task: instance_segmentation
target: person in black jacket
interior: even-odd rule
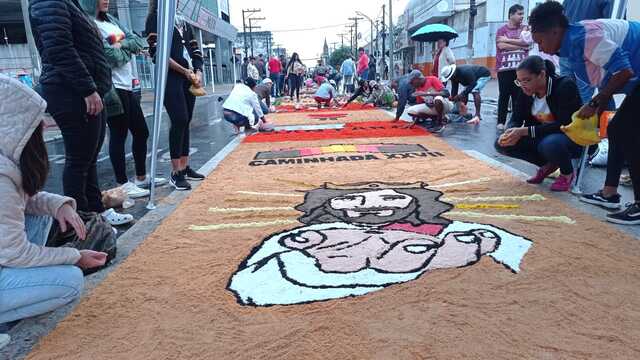
[[[345,107],[349,104],[354,101],[359,97],[363,97],[363,99],[364,99],[368,98],[371,94],[373,89],[371,87],[369,81],[362,79],[358,81],[358,87],[354,93],[346,102],[343,106],[344,107]]]
[[[535,176],[526,181],[533,184],[541,184],[546,177],[560,168],[561,174],[551,186],[552,191],[569,191],[574,175],[574,171],[571,160],[580,156],[581,148],[562,132],[561,126],[571,124],[572,115],[579,110],[582,104],[578,90],[574,81],[567,77],[559,77],[555,75],[555,66],[550,61],[546,61],[538,56],[530,56],[523,61],[517,69],[517,77],[516,84],[519,88],[517,99],[514,108],[514,112],[508,125],[508,130],[500,136],[495,145],[497,150],[502,154],[524,160],[540,167]]]
[[[189,167],[190,133],[190,125],[195,104],[195,96],[189,91],[190,85],[200,86],[202,78],[203,57],[191,26],[184,21],[181,16],[177,15],[175,25],[173,29],[173,35],[170,52],[169,67],[165,92],[164,104],[171,122],[169,144],[172,167],[170,182],[177,190],[190,190],[191,186],[187,180],[202,180],[206,178]],[[151,0],[149,7],[149,12],[146,22],[145,30],[149,47],[149,53],[155,60],[157,37],[157,0]]]
[[[65,148],[65,166],[63,176],[63,184],[64,194],[76,200],[78,210],[101,213],[111,225],[120,225],[133,221],[133,216],[126,214],[119,214],[112,210],[105,210],[98,181],[96,162],[105,137],[106,122],[102,99],[112,86],[111,70],[104,53],[103,44],[100,34],[92,19],[85,14],[77,0],[30,0],[29,5],[29,12],[35,40],[42,62],[42,72],[39,91],[48,104],[47,111],[54,119],[61,131]]]

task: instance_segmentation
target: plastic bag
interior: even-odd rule
[[[593,156],[589,162],[590,166],[597,166],[602,167],[607,166],[608,158],[608,139],[603,139],[598,145],[597,151]]]
[[[578,111],[572,115],[572,121],[569,125],[561,127],[561,130],[575,143],[582,146],[586,146],[598,144],[600,140],[597,129],[599,120],[596,114],[587,119],[578,118]]]
[[[117,187],[112,189],[106,190],[102,192],[102,201],[106,209],[112,208],[116,208],[123,207],[123,205],[128,198],[127,194],[122,187]]]

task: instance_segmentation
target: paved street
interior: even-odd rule
[[[221,100],[225,98],[231,89],[231,85],[216,87],[216,93],[197,99],[191,134],[191,166],[197,170],[211,158],[232,139],[233,131],[231,127],[221,120]],[[51,192],[62,193],[62,174],[64,166],[64,146],[61,137],[55,129],[49,129],[47,146],[51,168],[49,178],[45,189]],[[168,146],[168,134],[170,122],[164,111],[158,147],[158,172],[156,176],[168,178],[171,170]],[[106,190],[117,186],[108,152],[108,133],[98,159],[98,173],[101,189]],[[142,106],[151,133],[153,128],[153,94],[149,92],[144,92]],[[146,207],[147,198],[137,200],[135,206],[124,211],[132,214],[137,219],[141,218],[147,212]],[[127,172],[131,178],[135,174],[133,158],[130,152],[131,137],[129,135],[126,147],[127,151]],[[161,200],[174,190],[167,185],[158,188],[157,199]],[[149,139],[147,159],[147,171],[150,171],[151,142]],[[123,231],[129,227],[122,227]]]
[[[535,170],[533,166],[522,161],[502,156],[495,151],[493,144],[498,134],[496,130],[496,101],[498,94],[497,81],[492,80],[485,89],[483,95],[483,122],[476,127],[462,123],[449,125],[440,136],[453,145],[462,149],[476,151],[498,161],[531,175]],[[197,169],[204,164],[234,138],[231,127],[221,120],[221,101],[231,89],[230,85],[216,87],[216,94],[198,99],[192,126],[191,138],[192,166]],[[62,139],[48,141],[49,156],[51,164],[51,173],[46,187],[47,191],[62,193],[61,179],[64,162]],[[170,173],[168,149],[168,134],[169,122],[165,112],[163,119],[158,152],[158,176],[167,178]],[[102,189],[108,189],[116,186],[110,161],[108,155],[108,136],[98,161],[98,171]],[[605,175],[605,168],[587,167],[584,183],[584,191],[592,192],[597,190],[602,186]],[[580,203],[575,195],[565,194],[556,194],[561,198],[574,206],[603,219],[606,212],[594,206]],[[143,97],[143,106],[150,129],[152,129],[152,93],[146,92]],[[134,207],[125,211],[140,219],[146,212],[146,199],[138,199]],[[623,196],[623,201],[632,201],[631,189],[621,186],[620,191]],[[158,189],[159,201],[172,192],[172,188],[165,186]],[[640,227],[618,226],[623,230],[640,237]],[[130,153],[128,153],[128,173],[134,175],[134,165]],[[149,145],[148,159],[151,155],[151,146]]]

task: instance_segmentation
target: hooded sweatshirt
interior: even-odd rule
[[[19,162],[23,149],[33,133],[42,120],[47,103],[34,91],[19,82],[0,74],[0,131],[0,141],[0,198],[2,202],[0,209],[0,272],[4,266],[21,268],[70,264],[75,264],[80,258],[79,250],[71,248],[52,248],[38,246],[28,241],[25,230],[25,214],[54,216],[63,204],[71,204],[75,209],[75,201],[70,198],[44,192],[40,192],[30,198],[23,190]]]

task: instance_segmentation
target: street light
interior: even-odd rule
[[[203,45],[203,49],[208,49],[209,54],[210,70],[211,80],[212,94],[215,93],[215,80],[214,76],[213,63],[212,50],[216,48],[216,44],[214,43],[211,43]],[[235,68],[235,63],[234,66]]]

